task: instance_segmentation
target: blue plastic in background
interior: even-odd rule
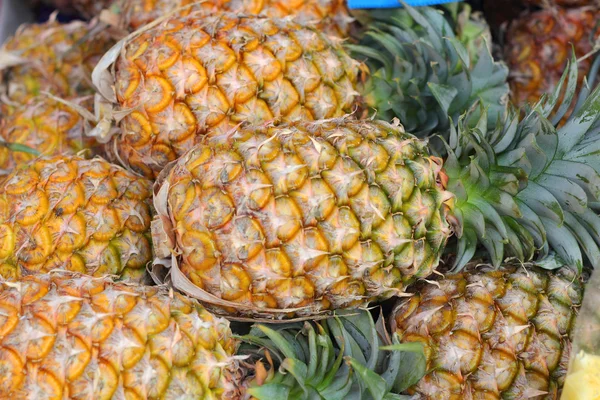
[[[393,8],[402,7],[402,4],[397,0],[348,0],[348,6],[350,9],[379,8]],[[411,6],[427,6],[446,3],[456,2],[461,0],[405,0],[406,3]]]

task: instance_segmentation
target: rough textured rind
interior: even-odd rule
[[[350,16],[343,0],[207,0],[181,10],[176,14],[183,16],[199,10],[210,13],[214,13],[226,11],[238,14],[259,15],[274,18],[292,17],[296,22],[303,24],[313,24],[320,30],[328,34],[343,37],[348,35],[350,25],[353,20]],[[121,3],[121,11],[124,24],[131,29],[136,29],[154,20],[182,7],[191,5],[196,2],[192,0],[126,0]]]
[[[198,292],[203,301],[224,306],[228,312],[245,314],[294,311],[298,315],[314,314],[324,310],[358,306],[373,300],[402,294],[406,284],[418,277],[427,277],[436,267],[442,250],[451,231],[446,219],[447,203],[451,195],[442,188],[443,175],[441,161],[427,153],[426,143],[404,133],[401,128],[382,122],[354,121],[343,118],[311,123],[301,123],[268,129],[262,133],[252,130],[239,130],[232,134],[229,142],[198,145],[163,172],[155,186],[155,206],[163,228],[173,245],[172,278],[185,280],[185,293]]]
[[[0,282],[0,395],[16,400],[34,399],[93,399],[98,400],[121,399],[234,399],[241,379],[237,362],[234,356],[237,344],[225,319],[215,317],[196,302],[162,287],[142,287],[113,282],[105,278],[94,278],[64,272],[22,278],[17,283]]]
[[[3,116],[0,127],[0,138],[7,143],[24,145],[36,151],[42,156],[53,156],[63,154],[74,154],[84,149],[95,150],[95,154],[101,152],[100,146],[91,138],[85,136],[86,122],[74,109],[45,96],[40,96],[23,105],[14,108],[10,114]],[[8,174],[18,166],[22,166],[31,161],[36,157],[32,154],[20,151],[12,151],[8,148],[0,146],[0,175]],[[79,104],[92,108],[90,99],[74,100]]]
[[[115,137],[120,158],[130,167],[148,177],[155,177],[166,164],[182,155],[206,136],[220,140],[240,124],[250,125],[301,119],[312,120],[341,116],[352,111],[356,100],[357,63],[344,52],[340,43],[334,42],[316,29],[302,26],[287,19],[271,19],[256,17],[239,17],[232,14],[205,15],[200,12],[188,16],[168,19],[127,42],[114,64],[116,96],[121,110],[127,110],[127,114],[121,121],[122,135]]]
[[[5,99],[11,104],[5,104],[2,111],[6,114],[12,104],[24,104],[45,91],[62,98],[72,98],[95,93],[91,80],[91,72],[102,55],[113,45],[114,41],[106,30],[92,31],[94,25],[77,21],[62,25],[52,19],[46,23],[23,25],[12,38],[8,39],[3,46],[2,50],[22,59],[24,63],[6,68],[2,72],[2,81],[5,88]]]
[[[392,315],[393,330],[399,334],[402,342],[421,342],[425,347],[429,373],[412,390],[428,400],[491,399],[558,399],[565,378],[571,346],[570,334],[574,324],[577,309],[582,302],[583,286],[571,269],[564,268],[552,274],[538,268],[506,266],[498,271],[490,268],[471,269],[464,273],[448,276],[435,282],[425,282],[413,288],[414,297],[400,301]]]
[[[57,156],[38,159],[6,176],[0,191],[0,275],[6,278],[17,278],[23,274],[36,273],[58,269],[65,269],[100,276],[109,274],[141,281],[145,277],[146,266],[152,259],[150,226],[151,218],[151,182],[99,158],[87,160],[78,156]]]

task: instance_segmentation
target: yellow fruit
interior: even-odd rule
[[[183,16],[195,11],[200,10],[210,13],[216,13],[224,11],[239,14],[258,15],[279,18],[291,16],[297,22],[304,24],[312,24],[329,34],[346,37],[352,20],[345,5],[345,0],[209,0],[181,10],[177,15]],[[182,7],[196,3],[192,0],[123,0],[122,5],[125,22],[132,29],[136,29],[154,20]]]
[[[197,303],[163,288],[138,286],[112,282],[106,278],[96,278],[70,273],[60,272],[51,274],[25,277],[15,283],[0,283],[0,392],[2,398],[18,400],[33,399],[185,399],[233,399],[236,395],[239,377],[237,360],[233,357],[237,346],[226,320],[213,316]]]
[[[99,113],[119,124],[122,134],[114,134],[104,126],[94,133],[104,141],[114,140],[110,148],[116,151],[114,159],[150,178],[155,178],[163,168],[206,137],[213,143],[225,142],[238,126],[257,126],[301,120],[308,121],[339,117],[349,114],[365,115],[375,111],[387,121],[397,116],[409,131],[424,136],[434,132],[448,136],[451,120],[455,121],[480,97],[473,92],[489,91],[494,94],[484,101],[492,124],[505,113],[505,66],[492,62],[486,46],[477,46],[475,37],[469,47],[475,46],[473,58],[479,60],[471,66],[456,62],[466,50],[458,41],[451,46],[444,46],[444,34],[454,29],[450,19],[433,9],[427,8],[422,11],[400,11],[388,20],[375,23],[379,30],[364,34],[365,41],[357,46],[346,45],[338,38],[323,34],[322,29],[296,23],[288,19],[242,16],[231,13],[191,13],[185,16],[171,17],[141,31],[115,46],[95,69],[94,78],[104,100]],[[460,92],[441,95],[442,85],[457,86]],[[485,88],[473,86],[471,80],[484,82]],[[417,45],[405,38],[424,38]],[[372,60],[361,68],[358,59]],[[352,51],[357,60],[346,54],[346,48]],[[469,21],[468,14],[460,14]],[[437,29],[428,29],[432,23]]]
[[[4,116],[0,130],[0,136],[6,143],[24,145],[44,156],[52,156],[62,154],[74,154],[84,149],[90,149],[99,152],[99,146],[93,139],[85,136],[85,123],[82,117],[75,110],[43,95],[34,99],[27,104],[15,107],[9,115]],[[0,146],[0,175],[9,173],[19,166],[23,165],[35,158],[33,154],[20,151],[12,151],[8,148]],[[92,108],[91,102],[86,99],[82,101],[74,100],[80,104]]]
[[[425,400],[499,399],[558,399],[566,375],[571,347],[570,334],[573,328],[577,309],[581,304],[583,288],[572,269],[564,268],[553,274],[541,269],[519,266],[507,266],[499,270],[484,268],[448,276],[435,282],[422,283],[412,289],[413,296],[399,302],[392,315],[393,329],[404,343],[416,342],[424,345],[428,374],[410,390]]]
[[[152,259],[150,231],[151,209],[151,182],[99,158],[88,160],[78,156],[56,156],[36,160],[19,168],[5,177],[0,189],[0,235],[3,245],[0,249],[0,263],[3,277],[17,277],[24,273],[42,272],[57,269],[64,269],[100,276],[109,274],[139,280],[144,279],[146,266]]]
[[[420,277],[427,277],[437,265],[450,231],[446,218],[448,194],[442,186],[443,176],[441,160],[427,154],[426,143],[403,133],[400,128],[381,122],[363,122],[340,119],[272,128],[263,133],[252,130],[238,130],[223,146],[200,144],[185,155],[162,175],[156,190],[155,209],[166,211],[155,224],[162,225],[163,235],[155,235],[157,251],[161,257],[174,254],[181,271],[190,284],[226,302],[219,303],[245,314],[294,310],[298,314],[312,314],[322,310],[353,307],[401,293],[407,284]]]
[[[312,120],[340,116],[352,111],[356,98],[354,84],[357,79],[356,62],[349,58],[339,45],[314,28],[303,27],[289,20],[238,17],[232,14],[211,15],[200,18],[195,16],[169,19],[154,29],[144,33],[126,45],[116,64],[115,88],[120,107],[131,111],[121,122],[122,134],[115,138],[120,158],[132,168],[148,177],[155,177],[167,163],[182,155],[206,136],[215,141],[223,141],[238,124],[261,124],[271,121],[282,121],[299,119]]]
[[[600,400],[600,356],[587,354],[582,351],[574,356],[564,385],[563,394],[560,400]]]
[[[95,93],[91,80],[91,72],[100,58],[114,43],[107,31],[93,31],[91,25],[78,21],[67,24],[61,24],[52,19],[46,23],[23,25],[12,38],[9,38],[3,46],[3,51],[21,59],[16,65],[10,66],[3,71],[2,79],[6,88],[6,100],[10,103],[3,106],[4,115],[14,104],[25,104],[45,90],[60,98],[72,98]]]

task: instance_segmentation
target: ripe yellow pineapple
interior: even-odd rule
[[[364,36],[369,39],[361,46],[348,47],[361,61],[365,56],[371,61],[359,80],[359,62],[349,56],[340,40],[325,35],[317,29],[284,19],[243,16],[227,13],[206,14],[197,12],[184,17],[173,17],[118,44],[110,51],[94,71],[94,81],[105,99],[114,108],[113,117],[120,125],[122,134],[113,137],[112,145],[125,165],[149,177],[155,177],[167,163],[174,160],[207,135],[214,142],[224,141],[229,133],[239,125],[256,125],[297,120],[315,120],[342,116],[360,109],[368,113],[376,111],[384,119],[400,118],[410,131],[424,136],[433,132],[448,133],[451,117],[455,120],[478,100],[483,98],[493,123],[505,112],[506,68],[492,61],[486,46],[478,47],[477,63],[456,63],[467,51],[459,40],[447,41],[453,34],[451,23],[436,10],[427,8],[417,12],[413,9],[401,10],[397,18],[375,24],[378,30]],[[100,129],[93,133],[104,142],[111,137]],[[110,119],[109,107],[103,107],[101,114]],[[448,85],[459,88],[447,90]]]
[[[98,276],[109,274],[141,281],[144,277],[146,265],[152,258],[150,230],[151,212],[151,182],[99,158],[88,160],[78,156],[60,156],[41,158],[19,168],[4,178],[0,190],[0,275],[6,278],[17,278],[22,274],[62,269],[86,273]]]
[[[63,98],[72,98],[95,93],[91,80],[91,72],[100,58],[114,43],[106,30],[99,31],[93,29],[94,25],[78,21],[67,24],[60,24],[52,18],[48,22],[41,24],[22,25],[15,35],[7,40],[3,46],[2,51],[9,54],[9,61],[2,72],[2,81],[5,87],[5,94],[10,106],[14,104],[24,104],[46,91]],[[8,113],[5,104],[3,112]]]
[[[41,96],[24,105],[17,106],[7,115],[2,120],[0,128],[0,137],[5,143],[24,145],[35,150],[41,155],[49,156],[63,154],[74,154],[84,149],[99,151],[97,143],[91,138],[85,135],[85,121],[74,109],[47,97]],[[12,151],[7,147],[0,147],[0,175],[8,174],[18,166],[25,164],[35,158],[31,153],[17,151]],[[89,99],[81,99],[81,101],[75,100],[79,105],[91,107]]]
[[[189,0],[46,0],[61,10],[75,9],[86,18],[97,17],[104,8],[119,14],[122,25],[132,31],[174,11],[179,10],[175,15],[184,16],[199,10],[210,13],[229,12],[239,14],[260,15],[270,17],[292,17],[298,22],[304,24],[312,24],[329,34],[344,37],[348,35],[353,19],[346,8],[345,0],[207,0],[203,1]]]
[[[152,223],[158,257],[176,256],[171,274],[176,286],[200,298],[243,314],[295,309],[298,315],[317,313],[322,310],[352,307],[401,293],[406,285],[417,278],[430,275],[451,232],[446,217],[450,194],[442,188],[445,180],[440,159],[428,155],[425,142],[402,133],[401,129],[383,122],[363,122],[340,119],[270,129],[263,134],[250,130],[237,132],[225,147],[201,144],[182,157],[162,174],[155,190],[155,207],[160,217]]]
[[[167,163],[176,159],[207,135],[219,142],[237,125],[243,123],[258,124],[274,120],[304,119],[309,120],[340,116],[352,111],[356,98],[357,63],[346,55],[341,48],[315,29],[301,26],[291,21],[236,17],[232,13],[194,18],[170,19],[152,31],[145,32],[128,44],[116,64],[116,95],[121,107],[132,111],[121,121],[122,134],[118,139],[119,156],[133,169],[149,177],[157,175]]]
[[[196,302],[162,288],[115,283],[106,278],[95,278],[63,272],[26,277],[15,283],[1,282],[0,288],[0,397],[17,400],[34,399],[86,399],[105,400],[118,398],[135,399],[235,399],[239,380],[238,362],[234,355],[237,345],[226,320],[212,315]]]
[[[305,400],[360,395],[364,398],[393,398],[425,372],[422,364],[398,369],[400,363],[407,364],[411,355],[420,353],[419,349],[382,351],[380,347],[399,343],[387,335],[382,320],[376,324],[368,310],[356,310],[319,323],[308,322],[274,326],[254,325],[248,335],[240,337],[245,343],[238,347],[227,320],[213,316],[195,301],[161,287],[142,287],[62,271],[23,278],[17,282],[0,282],[0,396],[16,400],[35,399],[149,399],[274,400],[284,399]]]
[[[292,16],[296,22],[303,24],[312,24],[329,34],[346,37],[352,20],[346,7],[345,0],[208,0],[186,8],[177,14],[183,16],[198,10],[210,13],[225,11],[237,14],[259,15],[278,18]],[[136,29],[179,8],[197,3],[193,0],[123,0],[120,5],[125,23],[130,29]]]
[[[424,345],[428,374],[412,388],[412,392],[419,393],[424,400],[499,399],[559,399],[567,370],[571,346],[570,334],[574,324],[576,311],[582,300],[583,286],[572,270],[565,268],[553,273],[537,268],[509,266],[501,270],[484,268],[447,276],[434,282],[424,282],[412,288],[413,296],[399,302],[392,316],[393,331],[399,334],[402,343],[420,343]]]

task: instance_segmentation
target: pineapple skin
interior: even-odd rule
[[[151,217],[151,185],[149,181],[99,158],[87,160],[79,156],[61,156],[37,159],[6,176],[0,188],[0,276],[11,279],[17,279],[23,274],[44,272],[56,269],[64,269],[99,276],[110,274],[139,281],[144,279],[146,274],[145,266],[152,260],[150,227]]]
[[[509,80],[513,102],[519,105],[537,101],[541,95],[552,92],[559,81],[566,65],[571,56],[572,44],[577,58],[582,57],[592,51],[594,39],[590,37],[600,14],[597,7],[583,7],[568,9],[554,6],[554,8],[525,13],[511,23],[506,35],[505,58],[511,72]],[[579,84],[589,71],[593,56],[579,62]]]
[[[88,149],[95,153],[101,153],[100,145],[92,138],[85,136],[85,123],[82,117],[72,108],[44,96],[33,99],[30,103],[13,108],[12,113],[3,117],[0,128],[0,137],[7,143],[24,145],[36,150],[43,156],[53,156],[63,154],[75,154],[84,149]],[[12,151],[6,147],[0,147],[0,176],[12,172],[15,168],[25,165],[36,157],[29,153],[18,151]],[[84,99],[80,101],[75,98],[75,102],[89,109],[93,107],[90,101]]]
[[[403,132],[402,128],[379,121],[357,121],[342,118],[311,123],[300,123],[268,129],[261,133],[256,130],[239,130],[232,134],[228,143],[200,144],[165,170],[155,185],[155,208],[160,213],[152,232],[158,258],[177,254],[178,267],[192,286],[220,300],[225,312],[244,315],[263,314],[271,316],[293,311],[294,315],[312,315],[329,309],[350,308],[401,293],[416,278],[428,276],[437,266],[441,252],[451,232],[446,216],[451,206],[451,196],[443,187],[444,176],[441,160],[428,154],[425,142]]]
[[[328,34],[343,37],[347,37],[352,20],[346,7],[344,0],[211,0],[182,10],[177,15],[183,16],[198,10],[212,13],[225,11],[236,14],[259,15],[272,18],[294,17],[295,21],[302,24],[313,24],[319,29]],[[132,29],[137,29],[170,12],[184,6],[194,4],[194,0],[124,0],[121,4],[125,25]]]
[[[115,137],[119,157],[128,167],[150,178],[155,177],[167,163],[176,159],[207,136],[216,141],[224,141],[231,130],[241,124],[255,125],[300,119],[313,120],[341,116],[352,111],[358,98],[355,86],[357,79],[357,63],[344,52],[339,42],[333,41],[314,28],[304,27],[289,20],[254,17],[239,17],[228,13],[207,16],[200,12],[188,16],[170,19],[153,29],[147,31],[126,45],[123,54],[116,62],[116,94],[121,109],[134,110],[121,121],[122,134]]]
[[[9,104],[4,104],[1,111],[6,115],[12,110],[12,104],[26,104],[45,91],[62,98],[72,98],[94,94],[95,90],[91,82],[91,72],[101,57],[115,43],[107,31],[91,34],[91,25],[80,21],[63,24],[51,20],[45,23],[22,25],[13,37],[9,38],[3,46],[3,50],[14,54],[24,59],[24,63],[4,69],[2,79]]]
[[[146,287],[113,282],[106,278],[96,278],[63,272],[25,277],[14,283],[0,282],[0,394],[3,398],[22,399],[188,399],[234,399],[239,379],[237,360],[233,357],[237,344],[225,319],[215,317],[194,301],[160,287]]]
[[[402,342],[418,342],[424,345],[428,374],[410,391],[418,393],[425,399],[455,400],[462,399],[559,399],[567,370],[571,346],[571,334],[583,294],[583,286],[572,269],[564,268],[553,274],[541,269],[509,266],[499,270],[485,268],[447,276],[443,280],[421,284],[413,288],[414,296],[399,302],[392,315],[392,330],[399,334]]]

